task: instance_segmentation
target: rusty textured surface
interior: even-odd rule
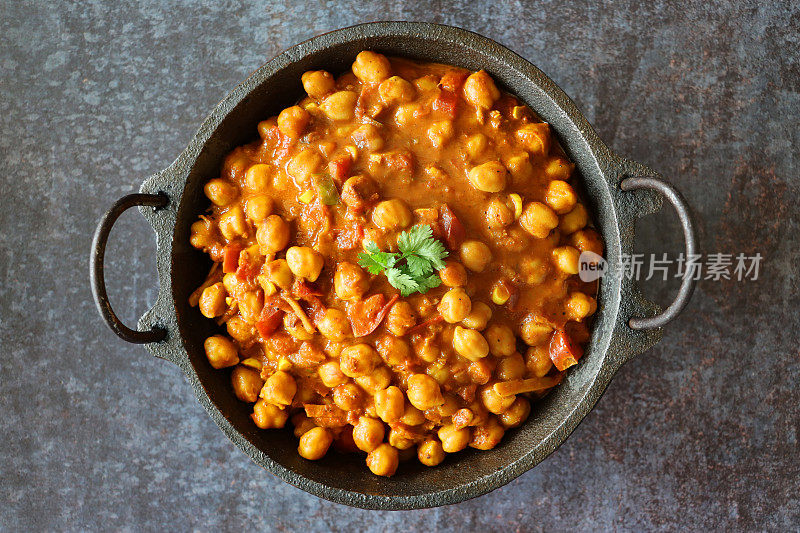
[[[295,4],[290,8],[204,2],[112,8],[103,4],[8,3],[0,7],[4,43],[0,50],[0,156],[5,196],[0,222],[5,277],[2,290],[0,409],[4,411],[0,526],[12,529],[242,529],[483,529],[494,526],[519,530],[586,529],[796,529],[800,520],[797,406],[800,402],[799,290],[795,264],[800,194],[796,163],[800,112],[799,10],[788,3],[620,3],[593,7],[557,4],[465,4],[458,7],[377,1],[368,7]],[[613,150],[658,169],[682,190],[694,207],[703,251],[763,253],[765,264],[758,282],[701,282],[690,306],[653,350],[624,366],[594,411],[558,451],[532,471],[487,496],[455,506],[422,511],[387,513],[353,510],[306,495],[265,473],[228,442],[195,401],[183,376],[170,365],[120,341],[100,323],[90,299],[85,265],[92,229],[100,213],[118,197],[135,189],[143,178],[167,166],[185,145],[209,109],[261,62],[288,45],[330,29],[375,18],[379,11],[383,18],[427,20],[463,26],[500,41],[540,67],[569,93]],[[107,274],[112,302],[128,324],[149,307],[156,294],[151,233],[143,219],[134,212],[124,215],[108,250]],[[639,223],[638,248],[644,252],[678,251],[682,245],[673,214],[666,211]],[[677,284],[646,283],[646,293],[666,304]]]

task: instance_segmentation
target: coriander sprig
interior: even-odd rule
[[[360,253],[358,257],[359,265],[366,269],[372,274],[377,275],[383,272],[391,285],[400,290],[402,296],[406,297],[415,292],[425,293],[430,289],[440,286],[441,280],[434,270],[443,268],[445,264],[443,260],[448,254],[440,240],[434,239],[431,227],[427,225],[419,225],[413,227],[408,231],[401,232],[397,239],[399,253],[382,252],[374,241],[366,241],[365,246],[365,253]]]

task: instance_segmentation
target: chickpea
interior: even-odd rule
[[[199,304],[199,308],[202,314],[208,318],[213,318],[222,315],[227,308],[226,299],[227,293],[223,283],[219,282],[204,289],[200,297]]]
[[[338,91],[326,97],[321,104],[320,108],[331,121],[347,121],[354,119],[355,108],[358,98],[358,94],[352,91]]]
[[[396,471],[399,464],[398,450],[387,443],[383,443],[369,453],[365,462],[372,473],[376,475],[388,477],[393,475]]]
[[[379,129],[375,125],[369,124],[364,124],[352,132],[351,137],[352,139],[359,148],[373,152],[379,151],[384,145],[384,140]]]
[[[521,396],[518,396],[510,407],[503,413],[499,415],[499,420],[502,426],[506,429],[517,427],[523,423],[529,416],[531,409],[530,402],[525,398]]]
[[[404,433],[402,433],[394,428],[390,428],[389,433],[387,438],[387,442],[393,447],[399,450],[407,450],[413,447],[414,441],[406,436]]]
[[[503,381],[507,381],[524,378],[526,371],[526,365],[522,355],[518,353],[515,353],[510,356],[502,358],[498,362],[495,372],[497,379]]]
[[[549,372],[553,365],[549,353],[547,345],[532,346],[527,350],[525,358],[527,370],[536,377],[543,377]]]
[[[475,240],[467,240],[462,243],[459,250],[461,262],[469,269],[475,272],[483,272],[492,260],[492,253],[488,246],[483,242]]]
[[[494,103],[500,98],[500,92],[492,79],[485,71],[481,70],[470,75],[465,81],[463,87],[464,99],[476,108],[488,110],[493,107]]]
[[[553,157],[548,160],[544,168],[544,172],[546,177],[552,180],[559,180],[566,181],[571,175],[575,165],[560,157]]]
[[[296,105],[282,110],[278,116],[277,121],[278,127],[281,133],[291,138],[299,138],[307,126],[310,119],[310,114],[304,109]]]
[[[492,355],[496,357],[506,357],[512,355],[516,349],[516,337],[513,332],[508,326],[499,324],[491,324],[483,334],[487,341]]]
[[[370,279],[367,273],[358,265],[348,262],[338,263],[334,277],[334,287],[337,297],[345,301],[353,301],[360,300],[370,287]]]
[[[207,222],[203,220],[198,220],[191,225],[190,232],[190,244],[194,247],[200,249],[205,248],[211,244],[213,239],[213,230]]]
[[[564,235],[569,235],[585,227],[588,222],[588,214],[586,208],[581,204],[577,204],[570,212],[563,215],[559,224],[559,228]]]
[[[582,292],[571,292],[565,304],[568,311],[569,317],[573,320],[580,321],[592,314],[596,311],[597,304],[595,299]]]
[[[405,409],[405,401],[403,393],[397,386],[391,386],[376,393],[374,397],[374,404],[377,415],[385,422],[390,424],[397,421],[404,415]]]
[[[408,399],[413,406],[423,411],[435,407],[444,403],[444,399],[441,392],[440,387],[436,380],[426,374],[414,374],[408,378]]]
[[[534,123],[532,124],[526,124],[516,131],[515,135],[520,144],[529,152],[533,155],[540,157],[544,156],[549,152],[550,144],[550,132],[548,123]]]
[[[324,386],[330,388],[334,388],[348,381],[348,377],[341,371],[339,363],[335,361],[331,361],[324,363],[318,367],[317,372]]]
[[[411,350],[410,346],[406,340],[388,334],[384,334],[377,340],[376,345],[377,351],[385,362],[391,366],[397,366],[403,364],[408,361],[411,355]]]
[[[438,437],[441,443],[444,452],[449,453],[456,453],[466,448],[469,443],[471,437],[471,433],[469,428],[456,429],[452,424],[448,424],[439,428],[438,433]]]
[[[341,310],[334,308],[328,308],[322,317],[317,321],[316,325],[320,333],[328,339],[336,342],[340,342],[350,336],[352,333],[350,324],[346,314]]]
[[[306,279],[310,281],[316,281],[319,276],[324,265],[324,260],[322,255],[309,247],[303,247],[293,246],[288,249],[286,253],[286,260],[291,271],[296,277]]]
[[[290,405],[297,391],[297,385],[295,380],[292,375],[284,371],[277,371],[268,377],[260,393],[261,397],[270,403],[280,406],[286,406]]]
[[[324,160],[320,154],[314,149],[306,148],[295,155],[287,164],[286,171],[295,181],[299,185],[308,182],[312,175],[321,171],[324,164]]]
[[[452,261],[447,261],[444,268],[439,271],[439,275],[442,281],[442,284],[448,287],[460,287],[465,285],[467,280],[467,275],[464,266],[459,263]]]
[[[569,275],[574,275],[579,273],[579,262],[580,252],[575,248],[571,246],[564,246],[553,249],[552,254],[553,258],[556,265],[561,271]]]
[[[304,434],[308,431],[316,426],[313,420],[307,417],[303,412],[299,412],[291,417],[290,420],[294,428],[293,433],[298,440]]]
[[[554,180],[549,183],[545,196],[545,202],[558,214],[565,214],[571,211],[577,203],[577,197],[572,187],[567,182],[559,180]]]
[[[335,405],[345,411],[353,411],[361,408],[365,398],[364,392],[358,385],[351,383],[346,383],[336,387],[333,391],[333,400]]]
[[[418,447],[417,452],[419,461],[424,465],[429,466],[436,466],[442,462],[446,456],[441,442],[436,439],[430,438],[422,442]]]
[[[497,197],[493,198],[486,204],[485,215],[487,226],[492,229],[502,229],[514,222],[514,212],[504,201]]]
[[[255,404],[253,414],[250,416],[258,428],[265,429],[284,428],[289,416],[288,410],[280,408],[260,398]]]
[[[306,432],[300,439],[298,450],[299,455],[308,460],[318,460],[324,457],[333,441],[333,436],[329,429],[319,427],[315,427]]]
[[[368,83],[374,83],[382,81],[389,77],[391,70],[390,64],[388,60],[384,55],[370,51],[362,51],[357,55],[352,67],[352,72],[360,81]]]
[[[551,326],[541,320],[535,314],[529,314],[522,322],[520,330],[520,336],[524,342],[530,346],[534,346],[548,342],[553,330]]]
[[[514,395],[505,397],[499,395],[495,392],[493,387],[494,383],[489,383],[479,388],[479,394],[481,402],[488,411],[495,414],[500,414],[506,411],[513,403],[515,399]]]
[[[433,147],[438,148],[442,147],[446,143],[454,137],[454,129],[452,121],[448,120],[441,121],[435,122],[427,129],[427,136]]]
[[[353,439],[357,447],[362,451],[369,453],[379,446],[382,442],[385,435],[385,429],[382,422],[374,418],[362,416],[353,428]]]
[[[467,372],[472,382],[478,385],[484,385],[490,380],[497,365],[494,358],[485,357],[477,361],[471,362],[467,368]]]
[[[422,340],[417,340],[414,345],[415,353],[419,359],[427,363],[432,363],[438,359],[442,352],[440,347],[433,335],[422,337]]]
[[[464,290],[460,288],[453,288],[443,295],[437,309],[445,321],[452,324],[460,322],[470,314],[472,306],[470,298]]]
[[[491,308],[486,304],[482,302],[474,302],[470,314],[462,320],[462,324],[466,327],[471,329],[480,331],[484,329],[491,318],[492,314]]]
[[[537,202],[530,202],[524,208],[519,220],[521,226],[531,235],[538,238],[546,238],[552,230],[558,226],[558,217],[552,209],[543,203]]]
[[[502,191],[506,187],[508,171],[499,161],[490,161],[474,167],[469,171],[468,178],[473,187],[484,192],[494,193]]]
[[[226,180],[216,178],[208,181],[204,187],[204,192],[211,202],[218,206],[223,207],[233,202],[239,194],[235,186]]]
[[[470,160],[474,160],[486,150],[488,146],[488,138],[483,133],[476,133],[467,138],[465,147],[468,156]]]
[[[570,238],[571,245],[583,252],[589,251],[602,256],[603,250],[603,244],[599,234],[595,230],[589,229],[583,229],[573,233]]]
[[[534,169],[528,153],[522,153],[510,157],[506,160],[505,165],[511,175],[514,182],[518,184],[524,184],[530,181],[534,174]]]
[[[219,229],[223,236],[229,241],[246,234],[248,228],[242,207],[239,205],[235,205],[219,217]]]
[[[301,79],[305,92],[311,97],[319,99],[333,91],[335,86],[335,81],[332,75],[328,72],[323,70],[317,71],[307,71],[302,75]]]
[[[263,386],[264,380],[260,377],[260,373],[253,369],[242,365],[238,365],[232,370],[231,377],[232,387],[236,396],[240,401],[252,403],[257,402],[259,393]]]
[[[263,191],[268,188],[272,171],[271,167],[266,164],[256,164],[249,167],[245,173],[245,187],[251,191]]]
[[[218,369],[229,367],[235,365],[239,362],[239,358],[237,349],[229,339],[221,335],[214,335],[206,339],[204,343],[204,347],[208,360],[213,368]]]
[[[475,427],[470,441],[468,446],[481,450],[488,450],[494,448],[502,440],[505,431],[502,425],[492,416],[485,425]]]
[[[424,413],[412,405],[408,402],[406,402],[404,411],[403,415],[400,419],[400,421],[410,426],[418,426],[424,424],[426,420]]]
[[[247,343],[255,337],[255,331],[252,325],[243,320],[241,317],[235,316],[227,321],[226,328],[229,335],[234,339],[240,343]]]
[[[258,228],[256,232],[256,238],[263,256],[276,253],[284,249],[288,243],[289,239],[289,226],[279,215],[269,215]]]
[[[372,179],[366,176],[360,175],[350,177],[346,180],[342,188],[341,197],[342,202],[350,208],[355,209],[363,209],[370,203],[379,197],[377,183]]]
[[[354,378],[360,375],[367,375],[374,370],[380,362],[380,359],[376,352],[371,346],[361,343],[343,349],[340,355],[340,369],[348,377]]]
[[[416,95],[416,91],[414,87],[411,83],[399,76],[393,76],[380,83],[378,90],[380,96],[383,103],[388,106],[400,103],[406,103],[412,101]]]
[[[372,211],[372,220],[375,225],[385,230],[399,230],[408,227],[411,223],[412,219],[412,215],[410,210],[404,201],[397,198],[379,202]]]
[[[257,223],[263,222],[273,211],[273,200],[268,196],[261,194],[248,199],[245,205],[245,212],[248,218]]]
[[[489,346],[486,340],[480,332],[471,329],[467,329],[456,325],[453,336],[453,345],[456,351],[462,356],[471,361],[476,361],[488,355],[489,351]]]
[[[394,116],[395,123],[401,127],[411,126],[417,119],[421,110],[421,106],[417,103],[410,103],[406,104],[401,104],[397,106]]]
[[[369,393],[374,396],[377,392],[386,388],[391,384],[392,374],[388,367],[380,366],[368,375],[363,376],[359,376],[355,378],[356,383]]]
[[[416,318],[413,310],[410,304],[405,301],[399,301],[392,306],[387,314],[385,321],[385,326],[388,331],[394,335],[399,337],[405,335],[406,332],[416,324]]]

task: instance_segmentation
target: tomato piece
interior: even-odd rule
[[[223,251],[223,273],[232,273],[236,272],[239,266],[239,258],[241,251],[241,247],[237,244],[228,244]]]
[[[274,307],[269,307],[265,305],[259,318],[255,325],[257,329],[263,338],[268,338],[275,332],[282,322],[284,311]]]
[[[293,291],[295,295],[299,298],[306,298],[310,296],[322,296],[323,293],[316,283],[305,280],[296,280],[294,284]]]
[[[468,72],[460,71],[449,71],[444,75],[443,75],[439,83],[440,87],[450,92],[457,93],[462,86],[469,74]]]
[[[329,162],[328,169],[332,179],[340,188],[350,175],[353,162],[350,156],[348,155],[336,159]]]
[[[336,243],[340,250],[352,250],[360,247],[364,237],[364,227],[360,224],[355,223],[353,224],[349,224],[342,228],[336,231]]]
[[[566,331],[560,329],[553,333],[549,346],[549,354],[554,365],[559,371],[563,371],[577,363],[583,353],[583,349],[570,338]]]
[[[366,299],[356,302],[349,307],[348,311],[348,315],[352,328],[355,337],[362,337],[370,334],[376,330],[385,317],[391,307],[400,297],[397,293],[386,303],[384,294],[376,294]]]
[[[446,89],[442,89],[438,97],[433,102],[432,106],[433,110],[442,112],[452,118],[456,117],[458,102],[458,95],[454,92]]]
[[[292,143],[292,138],[280,132],[276,125],[275,128],[277,130],[278,142],[273,156],[277,159],[282,159],[288,156],[289,151]]]
[[[408,335],[421,331],[430,326],[444,320],[442,316],[437,314],[437,315],[426,320],[412,327],[406,331],[406,335]]]
[[[439,218],[441,227],[443,231],[445,243],[450,250],[454,252],[458,250],[466,235],[464,227],[458,218],[447,204],[441,204],[440,209]]]

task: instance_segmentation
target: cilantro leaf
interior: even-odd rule
[[[387,279],[393,286],[401,291],[402,296],[406,297],[420,289],[420,285],[413,277],[397,268],[389,268],[386,272]]]
[[[433,271],[430,261],[416,255],[412,255],[406,258],[406,263],[408,267],[410,274],[414,276],[424,276],[429,274]]]
[[[383,272],[391,285],[400,290],[401,294],[405,297],[415,292],[425,293],[432,288],[438,287],[441,283],[441,279],[434,269],[442,269],[445,265],[443,260],[448,254],[442,243],[434,238],[432,228],[426,224],[412,227],[409,231],[401,232],[397,239],[399,253],[382,252],[374,241],[366,241],[364,246],[365,252],[358,255],[358,263],[372,274],[377,275]]]

